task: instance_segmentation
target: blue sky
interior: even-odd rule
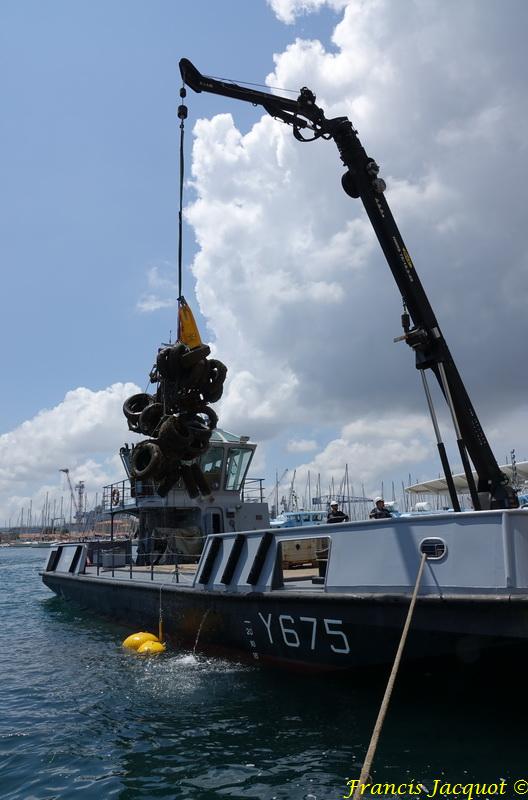
[[[3,427],[8,430],[41,408],[56,404],[70,388],[84,384],[98,389],[120,379],[142,382],[159,340],[175,327],[173,311],[138,318],[134,307],[145,286],[146,265],[175,260],[177,242],[178,146],[179,58],[187,54],[197,62],[220,67],[225,74],[260,79],[270,69],[270,53],[286,44],[291,32],[279,22],[264,2],[198,2],[187,4],[168,2],[24,2],[2,2],[0,13],[2,88],[2,256],[5,300],[1,323],[4,346],[4,380]],[[196,105],[190,97],[189,144]],[[211,101],[207,112],[219,111],[222,104]],[[185,244],[188,258],[193,243],[192,233]],[[240,108],[240,120],[252,112]]]
[[[58,469],[69,466],[75,479],[86,479],[90,492],[121,474],[115,451],[128,435],[120,407],[135,386],[143,387],[157,347],[175,328],[174,287],[177,251],[179,58],[188,56],[204,73],[296,89],[309,84],[330,115],[349,114],[390,186],[387,196],[500,462],[514,446],[520,459],[528,454],[524,373],[527,248],[524,235],[527,114],[524,89],[526,4],[508,0],[506,14],[491,0],[433,3],[410,0],[279,0],[243,2],[17,2],[0,5],[1,139],[0,251],[4,298],[0,323],[3,346],[0,493],[0,521],[33,499],[37,507],[46,491],[62,492]],[[186,131],[186,184],[185,292],[218,356],[229,366],[229,382],[220,410],[220,425],[261,442],[255,472],[272,480],[276,470],[297,468],[301,485],[309,471],[340,481],[345,463],[370,492],[406,478],[435,476],[439,469],[412,354],[391,342],[399,332],[400,299],[362,210],[340,191],[340,163],[332,144],[298,145],[287,128],[248,105],[189,91]]]

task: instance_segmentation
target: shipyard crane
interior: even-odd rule
[[[294,470],[290,486],[288,498],[288,506],[287,510],[289,511],[298,510],[298,500],[295,488],[296,470]]]
[[[425,374],[430,369],[438,382],[451,414],[459,450],[474,508],[518,508],[518,498],[506,475],[501,471],[492,451],[448,347],[430,303],[385,197],[386,183],[379,175],[379,166],[365,151],[351,122],[347,117],[326,118],[323,110],[316,105],[316,95],[304,86],[296,100],[248,88],[229,81],[220,80],[202,75],[188,59],[180,59],[180,70],[184,83],[196,92],[207,92],[262,106],[272,117],[292,126],[294,136],[300,143],[320,139],[333,140],[346,170],[342,177],[342,186],[347,195],[362,202],[402,297],[404,308],[402,318],[403,336],[396,338],[406,342],[415,353],[416,367],[420,371],[435,432],[438,449],[454,510],[461,511],[444,445],[442,441]],[[474,480],[469,458],[473,461],[477,475],[477,486]],[[181,89],[181,96],[185,97],[185,89]],[[310,139],[303,134],[311,132]]]
[[[62,468],[58,470],[66,475],[69,488],[73,507],[75,510],[75,517],[78,522],[81,522],[84,503],[84,481],[80,481],[75,487],[78,493],[78,499],[76,496],[70,477],[68,468]]]

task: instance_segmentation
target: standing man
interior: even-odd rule
[[[339,510],[338,506],[338,502],[334,500],[330,504],[330,510],[327,516],[327,523],[340,523],[345,521],[349,521],[349,517],[343,512]]]
[[[391,512],[385,507],[383,497],[376,497],[374,503],[375,501],[375,507],[370,511],[369,516],[370,519],[377,519],[392,518]]]

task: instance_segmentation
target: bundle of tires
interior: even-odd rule
[[[200,466],[195,460],[208,450],[211,435],[218,422],[217,415],[208,403],[217,401],[221,397],[227,370],[224,364],[215,359],[207,359],[211,349],[205,344],[191,350],[181,342],[161,349],[150,375],[151,382],[159,384],[155,394],[136,394],[126,400],[123,409],[130,430],[151,437],[134,447],[132,455],[132,473],[136,479],[152,479],[158,483],[158,494],[164,496],[181,479],[191,497],[210,494],[210,488]]]

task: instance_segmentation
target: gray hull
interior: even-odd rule
[[[193,647],[201,625],[197,651],[223,652],[256,663],[269,663],[297,669],[318,670],[339,670],[389,664],[394,658],[410,599],[403,595],[365,595],[317,593],[284,591],[246,594],[197,591],[190,587],[162,585],[161,604],[164,628],[167,637],[179,646]],[[463,662],[474,661],[495,648],[516,648],[528,641],[528,599],[528,595],[512,599],[496,596],[421,598],[417,606],[405,653],[405,661],[432,660],[447,656]],[[58,595],[100,615],[122,622],[133,632],[142,628],[157,631],[160,605],[160,585],[149,581],[125,583],[118,579],[44,573],[43,582]]]

